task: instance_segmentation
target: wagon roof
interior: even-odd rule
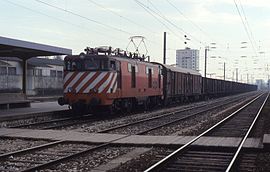
[[[185,73],[194,75],[198,75],[201,76],[201,75],[198,71],[190,69],[178,67],[176,67],[168,65],[160,64],[162,65],[168,69],[172,70],[170,71]]]

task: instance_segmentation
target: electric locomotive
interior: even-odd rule
[[[126,52],[122,52],[118,49],[112,51],[111,47],[101,47],[97,48],[85,48],[86,53],[82,53],[78,55],[74,55],[66,56],[64,60],[65,64],[64,75],[64,84],[63,89],[65,95],[57,100],[60,105],[69,104],[76,113],[99,111],[99,110],[103,111],[107,110],[111,112],[119,110],[130,111],[135,107],[140,105],[147,108],[161,103],[163,98],[163,79],[160,65],[144,61],[145,57],[140,57],[136,54],[127,54]]]

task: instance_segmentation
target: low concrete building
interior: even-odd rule
[[[27,62],[28,63],[27,76],[27,95],[40,95],[38,96],[47,95],[57,95],[62,94],[63,78],[63,73],[64,61],[59,58],[55,59],[41,58],[35,58],[37,57],[29,59]],[[22,60],[18,58],[14,57],[0,57],[0,92],[22,92],[22,76],[23,72],[22,65]]]

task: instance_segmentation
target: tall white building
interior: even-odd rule
[[[176,50],[176,66],[180,67],[185,68],[196,70],[198,71],[199,69],[199,50],[187,48],[183,49]]]

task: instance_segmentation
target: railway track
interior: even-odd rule
[[[216,102],[211,104],[212,105],[206,104],[197,107],[193,107],[185,109],[179,110],[164,114],[144,119],[113,127],[98,131],[97,133],[107,133],[116,134],[141,135],[149,133],[155,130],[158,130],[164,127],[176,124],[177,123],[182,122],[188,119],[194,118],[196,116],[218,109],[227,105],[232,104],[242,99],[242,96],[241,98],[237,97],[238,98],[224,100],[220,102]]]
[[[234,169],[234,165],[239,163],[240,156],[243,151],[243,145],[254,126],[256,122],[259,117],[260,113],[266,102],[269,96],[264,94],[257,97],[243,106],[233,113],[207,130],[178,149],[153,165],[144,171],[146,172],[159,171],[177,171],[181,170],[186,171],[230,171]],[[204,148],[198,148],[192,147],[192,143],[200,139],[203,136],[212,136],[231,137],[229,136],[241,137],[242,139],[237,148],[233,149],[223,150],[212,150]],[[249,168],[244,170],[250,170]]]
[[[76,117],[71,117],[55,119],[38,122],[36,122],[25,124],[21,124],[8,127],[10,128],[20,128],[37,129],[55,129],[67,126],[83,123],[85,123],[89,122],[93,120],[93,116],[91,115],[86,115],[82,116]]]
[[[109,144],[91,145],[84,143],[75,143],[64,141],[56,141],[45,144],[25,149],[0,155],[0,171],[19,171],[24,172],[29,171],[33,171],[52,166],[53,165],[67,160],[71,158],[77,157],[83,154],[99,149],[106,147]]]

